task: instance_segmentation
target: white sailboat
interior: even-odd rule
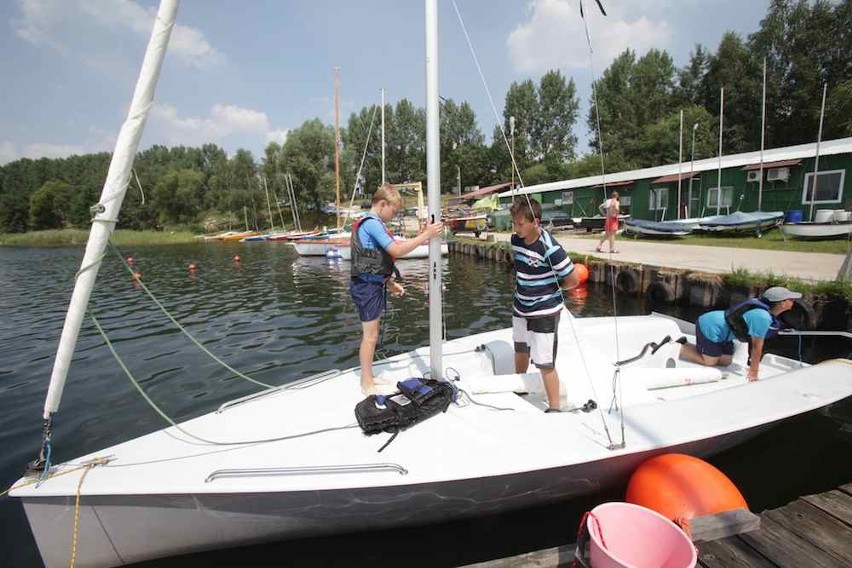
[[[214,412],[51,467],[43,477],[23,477],[10,494],[21,501],[46,566],[67,565],[72,548],[79,566],[111,566],[171,555],[311,535],[382,528],[468,517],[573,498],[625,479],[646,458],[672,450],[706,457],[743,441],[786,418],[822,407],[852,395],[852,365],[844,359],[811,366],[770,354],[764,358],[759,382],[745,381],[745,349],[741,344],[731,367],[719,370],[698,367],[677,359],[678,345],[669,338],[692,334],[689,324],[658,315],[575,319],[566,311],[559,326],[563,339],[557,360],[565,408],[582,407],[590,398],[599,404],[582,411],[544,414],[546,401],[538,374],[514,375],[511,328],[442,342],[440,241],[429,242],[430,346],[377,363],[374,371],[399,379],[426,374],[447,379],[467,393],[442,413],[404,432],[380,454],[376,452],[390,435],[364,436],[355,423],[353,408],[361,398],[357,369],[335,370],[227,403]],[[101,254],[115,222],[162,56],[176,14],[177,0],[163,0],[128,120],[122,130],[104,190],[105,209],[95,221],[79,278],[65,325],[44,413],[47,442]],[[426,0],[427,134],[428,207],[432,217],[439,215],[437,0]]]

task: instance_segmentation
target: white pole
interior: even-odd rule
[[[823,126],[824,111],[826,99],[827,87],[827,83],[824,83],[818,132],[818,136],[816,146],[816,150],[814,172],[812,178],[812,182],[810,210],[810,220],[812,223],[814,216],[814,204],[816,197],[819,162],[819,151],[821,139],[821,135]]]
[[[692,133],[691,156],[690,178],[689,183],[689,207],[691,208],[694,176],[694,157],[695,137],[696,133],[699,123],[697,122],[693,124]],[[688,215],[691,218],[693,213],[690,208]],[[699,196],[699,203],[700,201],[700,194]]]
[[[52,372],[43,414],[46,421],[58,410],[62,394],[78,336],[105,249],[116,224],[119,211],[129,183],[133,163],[148,114],[152,105],[157,81],[179,5],[179,0],[162,0],[154,24],[128,113],[119,133],[89,237],[64,324]]]
[[[382,184],[386,183],[386,164],[385,135],[385,91],[383,87],[381,90],[381,176]]]
[[[681,180],[682,172],[683,135],[683,124],[684,114],[681,108],[680,115],[679,144],[678,174],[677,209],[677,219],[681,219],[681,213],[682,191],[681,187],[682,179]]]
[[[720,111],[719,134],[718,168],[717,171],[717,209],[716,214],[719,215],[720,211],[722,196],[721,189],[721,174],[722,152],[723,126],[724,98],[724,87],[722,87],[720,93]]]
[[[759,180],[758,211],[762,211],[762,193],[764,170],[763,156],[765,144],[765,126],[766,104],[766,85],[767,65],[766,58],[763,59],[763,83],[762,106],[761,138]]]
[[[267,202],[268,212],[270,222],[271,232],[273,233],[275,232],[274,225],[273,217],[271,207],[271,203],[269,198],[269,194],[268,187],[266,183],[266,179],[264,176],[263,178],[265,194]]]
[[[435,223],[440,220],[440,196],[439,103],[439,81],[437,0],[425,0],[426,61],[427,175],[427,197],[430,220]],[[429,241],[430,278],[429,283],[430,362],[431,376],[436,379],[443,378],[442,357],[442,261],[440,250],[440,238],[434,238]]]

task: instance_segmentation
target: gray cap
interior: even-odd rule
[[[762,295],[767,301],[774,303],[789,299],[791,300],[803,297],[801,293],[795,292],[781,286],[775,286],[766,289]]]

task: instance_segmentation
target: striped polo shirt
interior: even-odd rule
[[[540,317],[556,314],[562,309],[562,297],[558,282],[562,280],[574,270],[574,265],[561,245],[553,239],[551,235],[542,229],[540,237],[533,244],[526,244],[520,236],[513,234],[511,239],[514,255],[514,262],[516,273],[516,289],[513,299],[513,312],[516,316],[529,318]]]

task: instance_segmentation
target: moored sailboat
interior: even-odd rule
[[[677,451],[705,457],[741,442],[784,419],[852,395],[852,368],[846,360],[811,366],[771,354],[764,358],[759,382],[746,382],[743,364],[748,354],[740,344],[731,367],[712,371],[678,360],[675,336],[692,334],[689,324],[657,315],[576,319],[566,312],[558,330],[567,340],[558,356],[565,412],[544,414],[546,402],[537,374],[515,374],[511,328],[442,341],[440,243],[434,238],[429,244],[430,345],[375,364],[376,372],[397,380],[426,375],[450,380],[463,394],[448,410],[401,434],[382,454],[376,453],[389,436],[365,437],[354,423],[353,407],[361,398],[357,369],[334,370],[226,403],[214,412],[60,464],[41,463],[43,474],[21,479],[10,494],[23,504],[45,565],[66,565],[73,544],[78,565],[109,566],[183,553],[302,536],[399,526],[480,515],[573,498],[622,480],[642,461],[658,453]],[[437,0],[426,0],[428,185],[430,217],[439,215]],[[47,443],[79,327],[97,269],[81,272],[63,335],[44,415]],[[96,220],[84,263],[100,259],[123,194],[107,203],[102,221]],[[144,69],[163,47],[176,15],[176,0],[163,0]],[[131,161],[136,148],[121,135],[122,151],[117,150],[104,193],[125,191],[119,174],[130,170],[116,158]],[[149,105],[151,97],[134,98],[130,116]],[[142,89],[152,97],[155,74],[149,75]],[[618,403],[607,411],[605,400]],[[596,410],[585,402],[599,401]]]

